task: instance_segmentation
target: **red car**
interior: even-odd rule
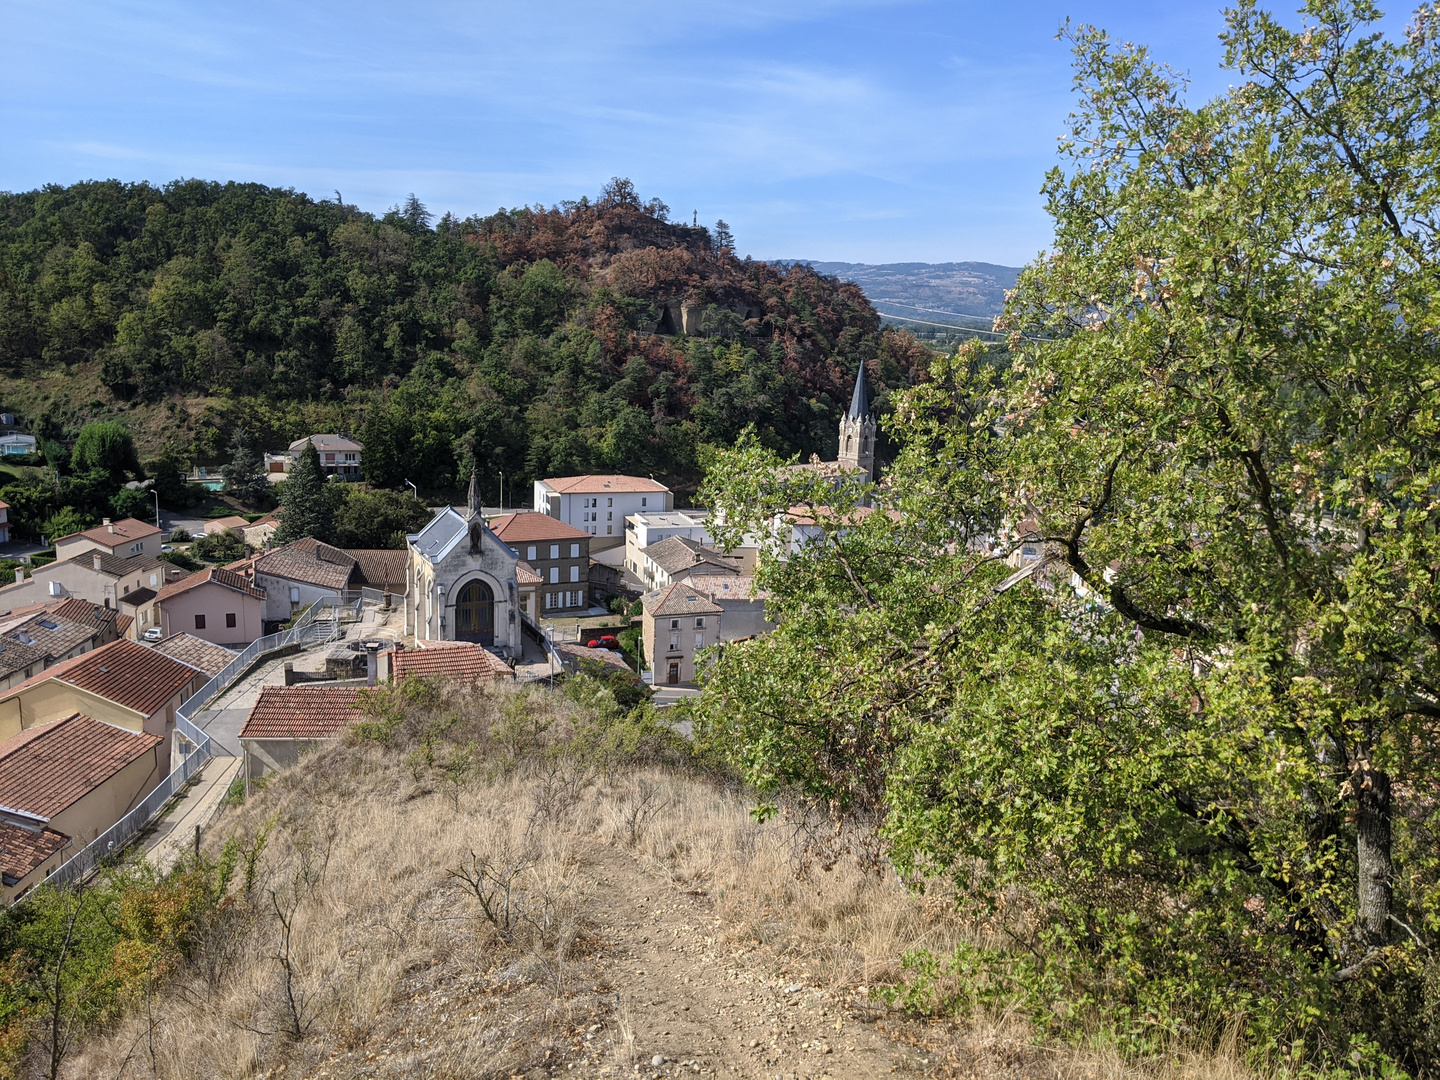
[[[608,649],[614,651],[622,651],[619,643],[616,637],[612,635],[604,635],[598,638],[589,640],[585,643],[587,648],[599,648]]]

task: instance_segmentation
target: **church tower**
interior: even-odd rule
[[[862,360],[858,371],[849,411],[841,420],[839,430],[839,445],[838,464],[850,473],[863,472],[865,482],[874,481],[874,456],[877,425],[870,413],[866,385],[864,364]]]

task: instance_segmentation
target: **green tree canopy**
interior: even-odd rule
[[[254,438],[244,426],[237,426],[229,444],[231,459],[221,470],[224,481],[224,491],[248,504],[260,506],[272,506],[273,490],[264,470],[264,459],[262,453],[257,449]]]
[[[105,421],[85,425],[81,430],[71,454],[71,468],[77,473],[104,470],[114,482],[119,483],[131,476],[138,477],[143,476],[131,434],[125,426],[117,421]]]
[[[327,489],[327,480],[322,470],[318,454],[313,444],[306,440],[283,485],[281,500],[281,519],[275,535],[275,543],[283,544],[307,537],[326,539],[331,535],[333,528],[333,510],[331,497]]]
[[[333,515],[333,529],[328,541],[345,548],[404,549],[406,535],[417,531],[431,519],[429,508],[407,490],[403,492],[368,488],[352,484],[336,485],[330,487],[336,497]]]
[[[904,447],[871,514],[821,481],[799,482],[752,442],[721,456],[707,483],[734,539],[807,502],[819,538],[793,549],[789,529],[777,536],[759,570],[778,632],[725,650],[712,669],[702,707],[709,734],[761,787],[873,825],[904,875],[952,878],[964,903],[997,919],[1019,948],[966,950],[948,961],[960,1002],[1022,1006],[1043,1022],[1106,1031],[1134,1050],[1240,1017],[1251,1053],[1372,1075],[1385,1066],[1430,1076],[1440,1063],[1440,761],[1435,736],[1440,717],[1440,356],[1436,343],[1440,203],[1430,106],[1440,86],[1433,15],[1422,15],[1403,42],[1376,35],[1367,5],[1318,0],[1295,31],[1245,2],[1228,14],[1227,51],[1241,84],[1219,99],[1188,108],[1178,78],[1137,49],[1085,27],[1074,32],[1080,99],[1063,166],[1046,178],[1055,249],[1024,272],[1008,308],[1009,352],[970,349],[932,368],[930,382],[904,395],[888,433]]]

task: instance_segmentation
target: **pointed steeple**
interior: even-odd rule
[[[859,421],[867,420],[870,411],[866,386],[864,361],[860,362],[849,411],[847,415],[849,419]]]
[[[476,470],[472,468],[472,474],[469,485],[468,494],[468,504],[469,508],[474,515],[480,515],[482,511],[480,491],[479,492],[478,481]]]

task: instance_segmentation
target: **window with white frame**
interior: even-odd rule
[[[704,629],[705,625],[705,619],[702,617],[697,617],[695,620],[695,629]]]
[[[678,651],[680,647],[680,634],[672,634],[670,640],[670,647],[671,651]]]
[[[537,549],[536,545],[529,545],[527,549],[527,560],[535,560],[537,557]]]
[[[580,554],[580,545],[577,543],[571,543],[570,558],[578,558]]]
[[[552,544],[550,547],[550,553],[549,557],[552,559],[558,559],[560,556],[560,544]]]
[[[554,584],[559,583],[559,567],[553,566],[549,568],[550,583]]]
[[[570,582],[575,583],[579,582],[579,565],[572,565],[570,568]]]
[[[680,627],[680,619],[671,619],[671,630],[678,630]]]
[[[704,633],[696,633],[694,641],[695,647],[697,650],[703,647],[704,643]]]
[[[613,497],[607,499],[607,506],[613,507]]]

